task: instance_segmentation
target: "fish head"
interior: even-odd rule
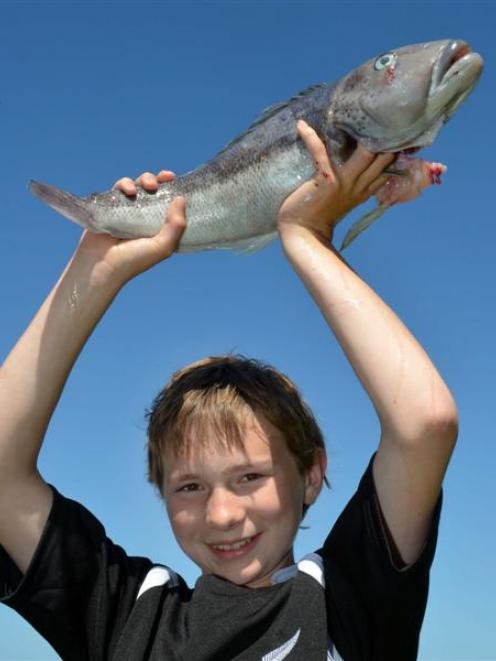
[[[444,40],[407,46],[380,54],[366,62],[338,82],[332,95],[327,112],[325,132],[329,152],[337,162],[345,162],[358,142],[371,152],[412,151],[432,144],[440,129],[472,91],[482,71],[483,61],[480,55],[472,51],[468,43],[460,40]]]

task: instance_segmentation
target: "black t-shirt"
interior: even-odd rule
[[[375,491],[371,461],[357,489],[321,548],[294,566],[277,572],[273,586],[252,589],[234,585],[214,575],[200,576],[192,590],[170,567],[153,564],[149,559],[129,556],[106,536],[103,526],[86,508],[54,491],[54,502],[43,534],[29,568],[24,577],[0,546],[0,600],[28,620],[66,661],[281,661],[414,661],[417,656],[418,638],[426,606],[429,570],[435,550],[441,498],[436,506],[428,539],[419,559],[413,565],[400,569],[395,566]]]

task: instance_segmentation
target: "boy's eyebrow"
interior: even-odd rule
[[[222,471],[222,474],[226,474],[234,472],[238,472],[249,469],[254,469],[259,470],[271,468],[273,464],[271,460],[267,461],[261,460],[260,461],[246,462],[230,466]],[[172,472],[169,479],[180,481],[199,479],[199,473],[188,473]]]

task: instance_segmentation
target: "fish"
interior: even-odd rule
[[[315,165],[297,131],[297,120],[302,119],[312,127],[323,141],[336,167],[342,167],[359,143],[373,153],[392,152],[398,156],[385,172],[391,177],[413,182],[412,169],[403,157],[432,144],[440,130],[470,94],[482,73],[483,59],[465,40],[449,39],[405,46],[376,55],[334,83],[323,83],[311,86],[283,102],[267,108],[255,122],[206,163],[159,186],[155,193],[148,193],[139,186],[133,199],[114,189],[81,197],[37,181],[30,181],[30,189],[33,194],[65,217],[91,231],[125,239],[154,236],[162,227],[168,206],[176,196],[185,196],[187,203],[187,226],[178,247],[178,253],[222,248],[251,252],[268,244],[277,235],[277,215],[282,202],[304,182],[314,177]],[[391,205],[387,198],[378,206],[379,216]],[[362,225],[369,226],[373,221],[369,217]]]

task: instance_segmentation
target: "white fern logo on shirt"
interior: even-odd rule
[[[295,646],[298,640],[301,630],[300,628],[292,638],[276,649],[266,654],[262,657],[261,661],[281,661],[288,656]]]

